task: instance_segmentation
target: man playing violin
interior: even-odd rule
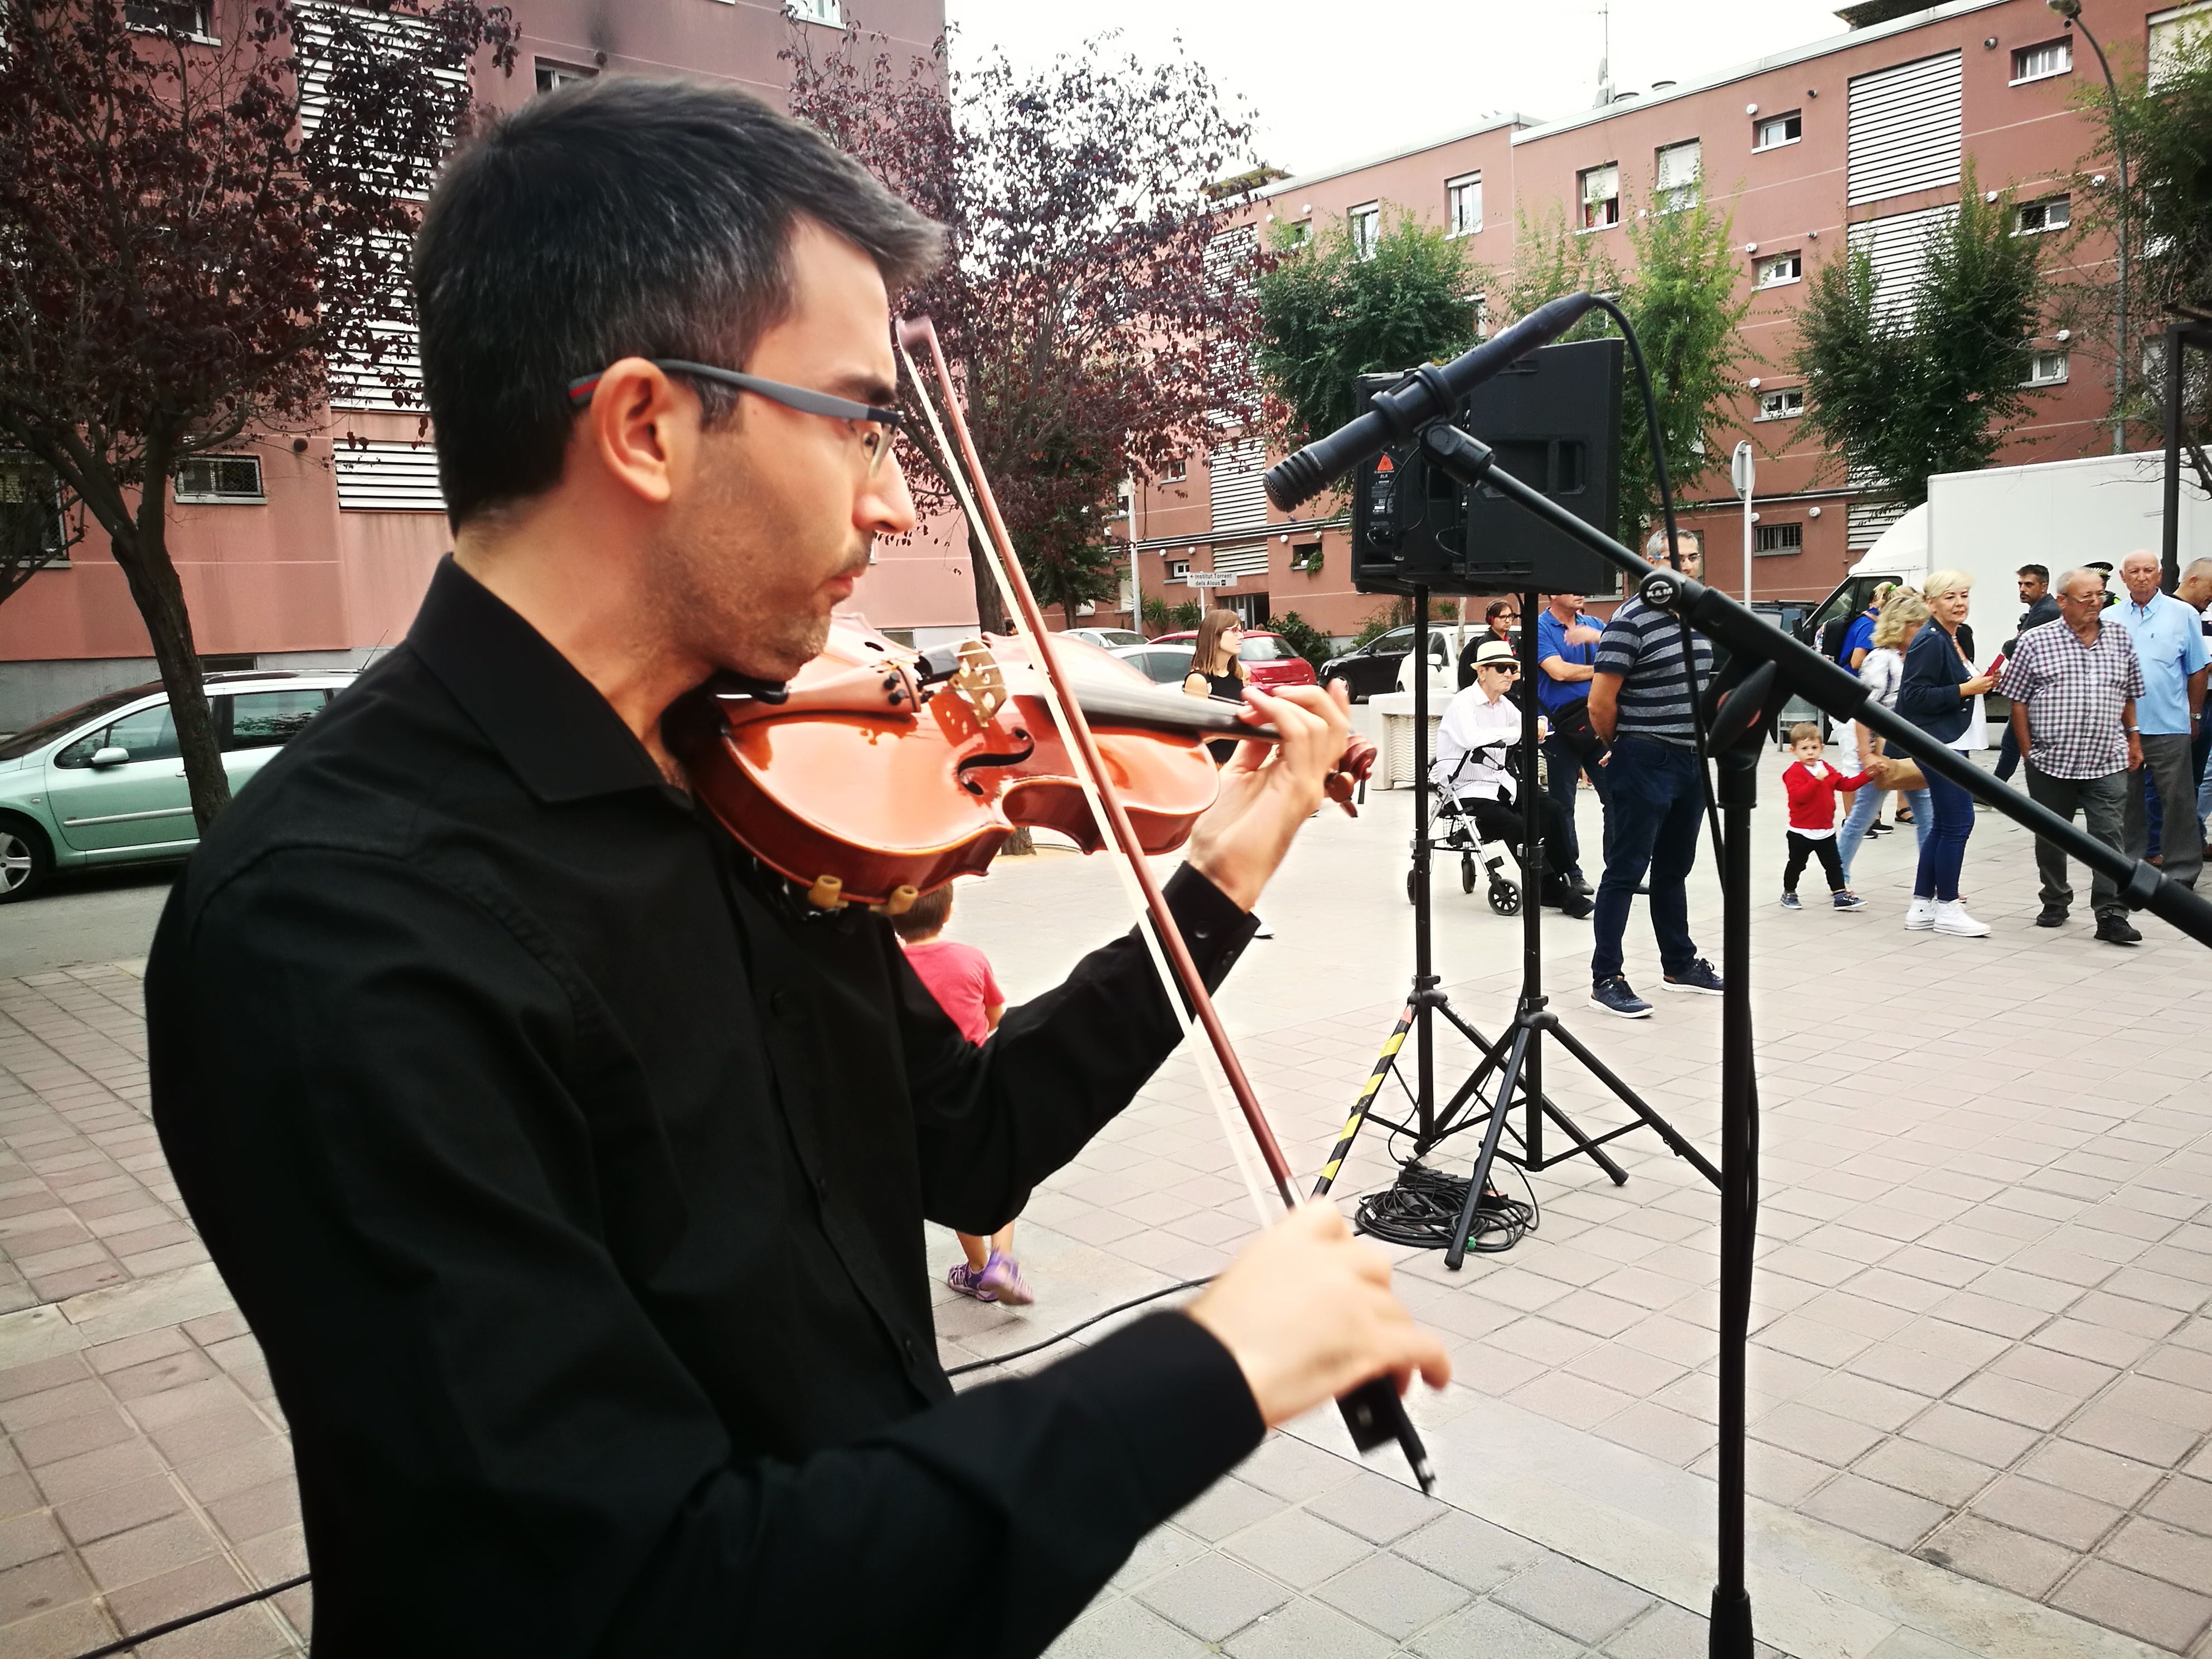
[[[362,677],[212,827],[166,909],[146,978],[155,1115],[180,1188],[265,1353],[295,1442],[322,1655],[1036,1654],[1083,1608],[1136,1544],[1286,1420],[1379,1374],[1445,1379],[1445,1353],[1389,1293],[1388,1263],[1325,1206],[1305,1209],[1260,1237],[1188,1308],[1140,1319],[1040,1372],[953,1395],[935,1358],[923,1218],[988,1234],[1124,1106],[1176,1044],[1179,1029],[1134,935],[1106,945],[974,1048],[935,1006],[880,915],[818,909],[747,855],[695,802],[660,729],[663,712],[718,672],[780,683],[817,652],[873,541],[916,521],[889,438],[895,386],[888,299],[937,259],[937,231],[805,128],[731,89],[617,79],[540,98],[452,161],[428,204],[415,260],[424,378],[454,540],[405,641]],[[1313,689],[1248,699],[1283,741],[1240,755],[1167,892],[1200,969],[1218,983],[1252,932],[1250,910],[1345,749],[1345,715]]]

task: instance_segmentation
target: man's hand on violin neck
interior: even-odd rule
[[[1386,1371],[1394,1375],[1402,1393],[1416,1371],[1434,1388],[1449,1381],[1451,1366],[1441,1339],[1416,1323],[1389,1289],[1391,1267],[1383,1251],[1358,1238],[1334,1206],[1322,1201],[1305,1204],[1253,1242],[1189,1308],[1188,1315],[1222,1342],[1237,1360],[1267,1426],[1278,1426]]]
[[[1338,769],[1349,739],[1348,695],[1340,684],[1331,688],[1293,687],[1275,696],[1247,688],[1246,702],[1257,718],[1274,726],[1282,737],[1279,745],[1243,743],[1222,769],[1218,801],[1194,827],[1188,845],[1187,862],[1244,909],[1253,908],[1299,829],[1323,802],[1326,781]]]

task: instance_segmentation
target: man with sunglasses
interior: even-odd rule
[[[1525,866],[1523,822],[1518,792],[1524,781],[1533,788],[1534,757],[1523,754],[1511,765],[1507,758],[1521,745],[1523,714],[1510,696],[1521,672],[1510,643],[1492,638],[1481,643],[1475,655],[1475,683],[1454,695],[1438,724],[1431,781],[1441,792],[1449,791],[1486,841],[1504,841]],[[1559,871],[1547,868],[1541,900],[1574,920],[1589,916],[1595,904]],[[1563,811],[1547,794],[1538,795],[1540,832],[1548,848],[1561,846],[1566,832]],[[1540,739],[1546,723],[1539,720]]]
[[[1127,1103],[1181,1035],[1136,937],[1109,942],[975,1048],[942,1015],[879,915],[811,908],[695,805],[661,717],[717,674],[780,684],[817,653],[878,537],[910,531],[916,517],[890,445],[896,391],[888,298],[934,263],[938,233],[803,126],[731,88],[620,78],[540,97],[450,161],[427,208],[414,263],[425,384],[454,542],[409,633],[212,827],[165,911],[146,982],[155,1116],[180,1189],[264,1351],[294,1438],[322,1659],[358,1655],[1036,1654],[1093,1598],[1141,1538],[1251,1451],[1264,1431],[1380,1374],[1447,1376],[1443,1348],[1389,1294],[1388,1262],[1320,1206],[1270,1230],[1187,1308],[1141,1318],[1042,1370],[954,1396],[938,1360],[922,1221],[988,1233]],[[1251,908],[1345,749],[1346,716],[1317,689],[1249,699],[1285,738],[1265,767],[1233,768],[1166,890],[1201,970],[1218,983],[1252,933]]]

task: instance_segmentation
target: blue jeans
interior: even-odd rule
[[[1564,842],[1557,855],[1547,860],[1557,872],[1573,879],[1583,875],[1575,811],[1580,775],[1587,769],[1610,832],[1609,784],[1606,768],[1599,765],[1594,751],[1586,763],[1556,734],[1545,739],[1542,747],[1547,763],[1547,793],[1563,812],[1565,827]]]
[[[1974,827],[1975,812],[1972,796],[1962,787],[1931,773],[1927,779],[1934,823],[1920,844],[1920,855],[1913,892],[1916,898],[1932,898],[1940,902],[1956,901],[1966,844]],[[1916,805],[1915,819],[1922,817],[1922,810]]]
[[[1852,808],[1838,836],[1838,851],[1848,885],[1855,854],[1876,817],[1887,792],[1869,785],[1858,791]],[[1903,791],[1912,812],[1917,845],[1924,849],[1931,830],[1931,810],[1927,789]]]
[[[1663,970],[1672,975],[1686,970],[1698,957],[1687,927],[1686,878],[1695,860],[1703,813],[1703,789],[1696,752],[1631,736],[1615,743],[1606,769],[1611,800],[1611,842],[1595,899],[1592,979],[1596,982],[1621,974],[1623,937],[1636,889],[1649,872],[1650,911]]]

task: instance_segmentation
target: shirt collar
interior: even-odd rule
[[[652,758],[601,694],[535,628],[447,556],[440,562],[407,638],[410,646],[533,793],[547,803],[565,802],[638,788],[668,787]]]

